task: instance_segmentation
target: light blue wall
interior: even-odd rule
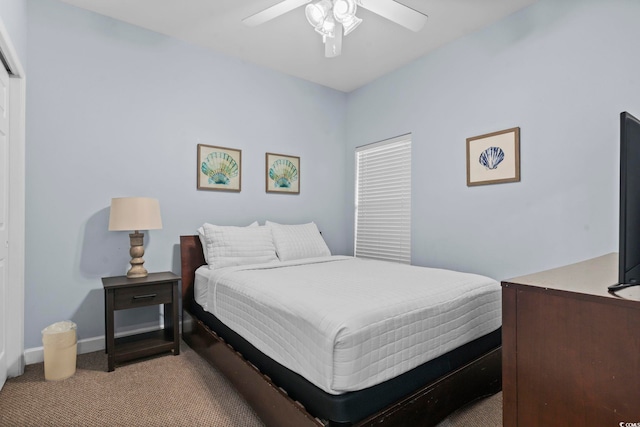
[[[346,95],[49,0],[28,1],[27,214],[27,247],[25,347],[40,346],[40,329],[52,322],[70,318],[78,323],[80,339],[103,335],[103,301],[100,277],[125,273],[129,238],[122,232],[107,232],[108,207],[111,196],[143,195],[160,198],[165,228],[146,233],[146,266],[150,271],[179,270],[176,245],[180,234],[190,234],[204,221],[233,225],[268,219],[293,222],[316,220],[334,253],[352,253],[354,147],[409,132],[413,132],[413,263],[479,272],[502,279],[603,254],[617,250],[619,112],[626,110],[640,117],[640,58],[634,46],[640,38],[640,3],[636,0],[544,0],[490,27],[451,44],[363,88]],[[521,183],[466,187],[465,138],[515,126],[521,127]],[[195,191],[196,143],[228,146],[243,149],[243,187],[241,194]],[[265,195],[263,185],[265,151],[299,155],[302,159],[301,196]],[[146,312],[120,319],[125,326],[155,321],[155,314]]]
[[[414,264],[467,270],[503,279],[616,251],[618,238],[619,113],[625,110],[640,116],[640,3],[636,0],[544,0],[492,26],[453,43],[349,95],[347,126],[348,182],[354,178],[354,147],[409,132],[413,132],[412,243]],[[473,187],[466,187],[466,138],[517,126],[521,128],[521,182]],[[353,189],[348,188],[347,204],[353,199]]]
[[[179,274],[178,244],[180,234],[192,234],[204,222],[240,225],[265,219],[294,223],[315,220],[332,250],[344,255],[348,244],[343,196],[338,192],[347,169],[344,162],[346,94],[274,72],[51,0],[29,0],[28,48],[29,70],[27,94],[26,285],[25,348],[41,346],[41,329],[51,323],[69,318],[77,323],[79,339],[104,335],[102,276],[123,275],[127,270],[129,239],[126,232],[107,232],[109,202],[113,196],[148,196],[160,199],[164,229],[145,232],[145,267],[150,271],[172,270]],[[200,143],[242,149],[242,192],[231,193],[196,190],[196,145]],[[301,156],[301,195],[264,194],[265,151]],[[118,322],[125,328],[134,323],[157,322],[157,311],[122,315]]]
[[[25,72],[27,66],[26,62],[27,18],[27,0],[0,0],[0,18],[6,28],[14,48],[20,60],[22,67]]]

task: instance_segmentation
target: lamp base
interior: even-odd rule
[[[131,266],[125,277],[129,278],[142,278],[148,276],[147,270],[143,267],[144,261],[143,257],[144,253],[143,240],[144,235],[137,230],[133,233],[130,233],[130,255],[132,258],[130,262]]]
[[[144,267],[140,266],[132,266],[132,268],[127,271],[126,277],[129,278],[143,278],[148,276],[148,272]]]

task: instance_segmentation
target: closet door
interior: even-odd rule
[[[0,388],[4,385],[7,375],[7,336],[9,303],[8,298],[9,289],[8,270],[8,245],[9,239],[8,235],[9,185],[9,143],[8,139],[9,125],[8,115],[9,85],[9,78],[6,69],[0,63]]]

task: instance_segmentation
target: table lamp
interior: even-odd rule
[[[143,197],[123,197],[121,198],[112,198],[110,210],[109,225],[108,229],[111,231],[135,231],[129,235],[130,237],[130,245],[131,267],[126,275],[129,278],[140,278],[145,277],[149,274],[143,266],[144,262],[143,257],[144,253],[143,240],[144,235],[138,230],[162,229],[162,224],[159,203],[157,199]]]

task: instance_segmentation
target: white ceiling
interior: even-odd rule
[[[223,53],[341,91],[349,92],[449,42],[495,22],[508,15],[538,0],[399,0],[398,2],[430,16],[421,32],[415,33],[362,8],[356,13],[365,22],[343,39],[342,54],[335,58],[325,58],[323,40],[306,21],[303,6],[256,27],[245,26],[240,20],[275,4],[280,0],[60,0],[66,3]]]

